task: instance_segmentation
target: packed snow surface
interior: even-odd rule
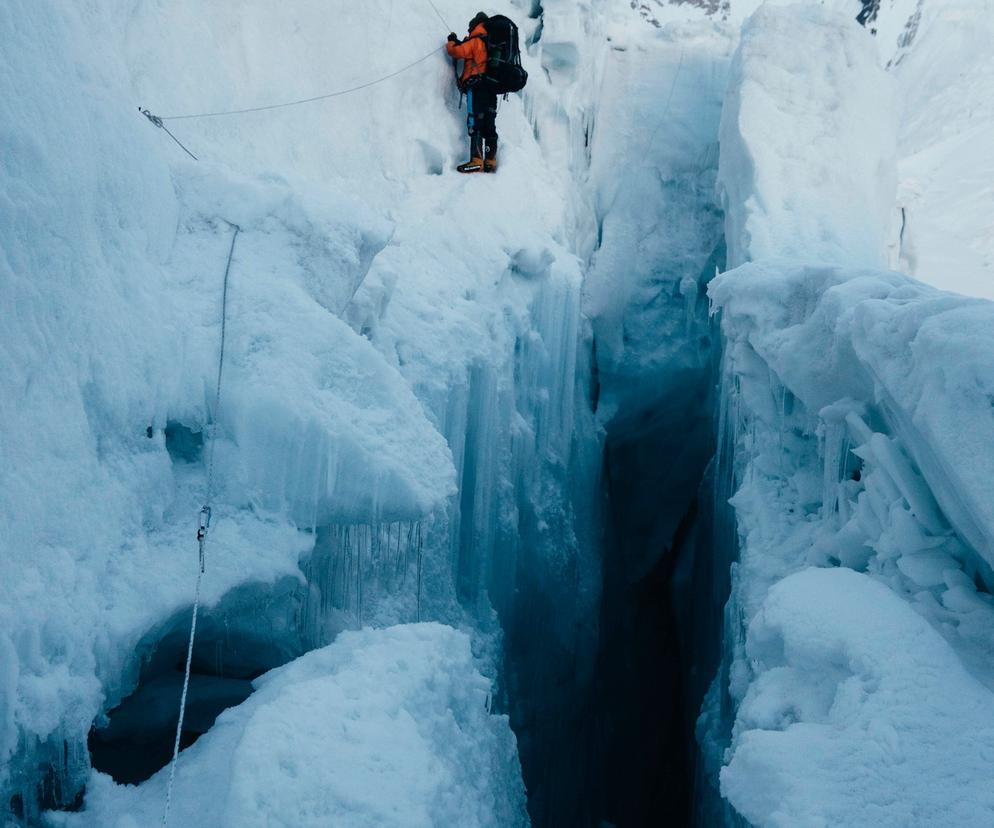
[[[968,673],[946,641],[899,596],[867,576],[845,569],[809,569],[776,583],[751,623],[745,650],[757,675],[739,709],[733,760],[722,772],[722,788],[738,810],[753,824],[767,826],[955,826],[991,824],[994,819],[994,790],[989,784],[994,728],[994,694]]]
[[[527,826],[515,741],[506,717],[488,713],[491,684],[475,668],[468,635],[435,623],[342,633],[333,645],[310,653],[256,680],[252,697],[224,713],[213,728],[185,753],[178,768],[170,822],[191,828],[263,827],[312,828],[339,825],[353,828],[427,828],[458,825],[471,828]],[[87,812],[58,819],[57,824],[79,828],[132,828],[160,823],[169,768],[138,787],[115,785],[110,778],[94,772],[88,785]]]

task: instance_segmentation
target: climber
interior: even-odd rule
[[[458,83],[460,90],[466,94],[468,113],[467,121],[470,138],[470,160],[456,168],[460,173],[496,172],[498,135],[496,131],[497,91],[486,75],[488,58],[486,22],[489,16],[480,11],[468,24],[468,38],[461,41],[454,32],[448,35],[447,51],[452,58],[465,62]]]

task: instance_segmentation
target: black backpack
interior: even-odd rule
[[[528,78],[528,74],[521,64],[518,31],[518,27],[508,17],[496,14],[485,21],[485,27],[487,32],[486,43],[488,55],[486,74],[498,94],[517,92],[524,88]]]

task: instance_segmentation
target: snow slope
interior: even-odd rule
[[[990,183],[994,177],[994,162],[988,149],[994,122],[994,108],[989,91],[994,74],[994,59],[990,52],[994,4],[981,0],[955,3],[928,2],[887,12],[897,23],[907,14],[900,47],[891,56],[892,72],[901,90],[899,140],[901,188],[900,202],[905,211],[901,266],[915,277],[949,290],[994,300],[994,210]],[[882,39],[882,47],[892,46]]]
[[[899,189],[886,264],[943,289],[994,299],[994,216],[989,183],[994,175],[987,139],[994,126],[989,91],[993,63],[989,48],[994,7],[989,0],[881,0],[876,16],[866,25],[878,44],[878,57],[898,91],[896,102],[897,120],[890,127],[897,137]],[[642,0],[637,4],[642,15],[659,26],[695,13],[741,23],[761,5],[757,0],[730,0],[726,3]],[[835,166],[828,180],[860,171],[860,162],[873,154],[856,151],[845,167]],[[820,4],[855,18],[863,6],[858,0],[829,0]],[[859,81],[846,89],[846,97],[863,95]],[[769,5],[787,5],[793,0],[769,0]]]

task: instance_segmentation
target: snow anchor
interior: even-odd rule
[[[209,427],[209,455],[205,502],[199,513],[197,534],[198,548],[198,569],[196,581],[190,633],[188,643],[179,713],[175,735],[162,822],[163,828],[167,828],[173,787],[187,702],[200,600],[201,588],[206,562],[206,542],[212,516],[212,502],[214,490],[214,452],[216,441],[216,431],[220,408],[225,350],[228,289],[231,265],[236,241],[241,229],[238,225],[227,221],[233,232],[224,274],[221,307],[221,324],[219,358],[213,415]],[[155,124],[155,117],[144,110],[145,115]]]
[[[210,524],[212,511],[210,505],[204,505],[200,513],[200,517],[197,534],[197,538],[199,546],[199,552],[200,572],[205,572],[205,547],[206,539]]]
[[[154,125],[159,128],[164,130],[175,143],[179,146],[195,161],[199,160],[187,147],[183,145],[163,123],[163,119],[153,114],[147,109],[143,109],[139,106],[139,112],[143,115]]]

